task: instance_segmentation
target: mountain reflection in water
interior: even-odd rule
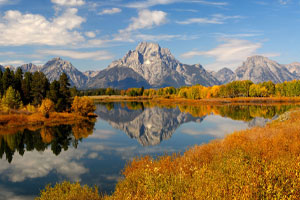
[[[149,102],[129,102],[125,103],[98,103],[96,113],[99,117],[96,122],[84,122],[79,124],[48,127],[41,126],[37,128],[27,127],[20,129],[10,129],[0,130],[0,199],[32,199],[39,194],[40,189],[44,188],[47,184],[54,184],[63,180],[78,181],[82,184],[97,185],[101,192],[108,193],[114,190],[115,185],[121,176],[121,171],[128,162],[136,157],[148,155],[155,156],[184,152],[187,148],[205,143],[217,138],[222,138],[233,131],[245,129],[257,125],[261,126],[288,110],[297,106],[293,105],[184,105],[161,105]]]
[[[160,142],[171,138],[176,129],[185,123],[192,122],[201,123],[205,117],[212,114],[217,115],[235,120],[240,120],[248,122],[249,127],[258,126],[263,126],[272,119],[283,113],[294,106],[288,105],[267,106],[257,105],[228,105],[224,106],[198,105],[172,105],[167,106],[152,104],[149,102],[128,102],[126,103],[102,103],[97,105],[96,113],[100,119],[107,121],[112,127],[123,131],[131,138],[136,139],[142,146],[151,146],[159,144]]]

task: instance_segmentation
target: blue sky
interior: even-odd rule
[[[249,56],[258,54],[267,56],[283,64],[300,61],[299,51],[300,47],[300,0],[294,0],[160,0],[142,0],[138,1],[120,0],[101,1],[91,0],[0,0],[0,64],[5,65],[11,65],[18,66],[24,63],[32,62],[36,64],[43,64],[51,58],[59,56],[66,60],[71,61],[75,67],[82,71],[91,70],[101,70],[108,66],[111,62],[124,56],[129,49],[134,49],[140,41],[153,41],[159,43],[161,47],[169,48],[176,58],[184,63],[191,64],[201,63],[207,70],[217,70],[224,67],[235,69]]]

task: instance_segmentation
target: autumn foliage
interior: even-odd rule
[[[54,111],[54,106],[55,106],[53,102],[49,99],[45,99],[41,101],[43,102],[42,103],[40,107],[39,106],[39,111],[47,118],[49,117],[49,113],[52,111]]]
[[[52,188],[49,186],[45,187],[47,188],[41,192],[41,196],[35,199],[38,200],[87,200],[100,200],[103,198],[99,195],[97,187],[91,188],[86,185],[84,186],[80,186],[79,182],[72,184],[71,183],[66,181],[59,184]]]
[[[281,122],[280,120],[269,125],[264,128],[257,128],[233,133],[223,140],[214,141],[206,145],[197,146],[189,150],[183,155],[164,156],[156,159],[149,157],[138,158],[131,162],[125,169],[123,173],[125,178],[117,184],[115,192],[109,199],[300,199],[300,158],[299,154],[300,150],[300,113],[296,112],[291,114],[288,121]]]
[[[80,115],[84,116],[88,116],[88,114],[95,111],[96,109],[96,107],[92,99],[86,96],[80,97],[76,96],[73,101],[72,106],[72,111],[79,114]]]

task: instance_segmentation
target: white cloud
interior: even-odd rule
[[[127,4],[126,7],[135,8],[140,8],[138,9],[150,7],[157,5],[164,5],[176,3],[197,3],[207,5],[220,6],[224,6],[228,4],[229,3],[223,2],[217,2],[201,0],[149,0],[145,1],[138,1],[131,3]]]
[[[144,10],[140,10],[138,13],[138,17],[135,17],[131,18],[132,23],[125,29],[119,30],[119,34],[115,34],[113,41],[119,41],[134,42],[136,38],[133,36],[132,32],[141,29],[150,29],[154,27],[154,26],[158,26],[163,24],[167,22],[167,13],[166,13],[162,11],[156,11],[158,10],[151,11],[146,9]],[[143,34],[139,36],[143,37]]]
[[[90,59],[99,61],[100,60],[108,60],[113,58],[113,55],[106,51],[99,51],[87,52],[83,52],[67,50],[41,50],[37,52],[46,55],[56,56],[67,57],[75,59]]]
[[[279,0],[279,3],[282,5],[286,5],[291,1],[289,0]]]
[[[52,3],[62,6],[81,6],[85,4],[85,1],[83,0],[51,0]]]
[[[95,38],[96,36],[95,32],[89,31],[91,32],[85,32],[85,35],[90,38]]]
[[[137,34],[136,36],[135,34],[135,38],[138,40],[147,41],[160,41],[165,40],[167,41],[175,38],[179,38],[182,36],[180,35],[155,35],[141,34]]]
[[[6,65],[10,65],[19,66],[25,63],[25,61],[19,60],[13,60],[9,61],[0,61],[0,64],[4,66]]]
[[[112,8],[110,9],[105,9],[98,13],[99,15],[103,15],[107,14],[110,15],[114,14],[119,13],[122,11],[120,8]]]
[[[193,136],[205,135],[209,135],[213,136],[217,138],[223,138],[228,134],[232,133],[232,132],[246,129],[248,126],[245,122],[241,121],[235,121],[231,119],[215,115],[209,115],[204,119],[204,123],[208,126],[204,126],[198,130],[187,128],[182,129],[181,133]],[[209,125],[213,125],[214,126],[209,126]]]
[[[19,11],[11,10],[7,11],[3,17],[0,17],[0,45],[5,46],[15,46],[35,44],[36,45],[60,45],[75,44],[84,40],[83,36],[78,32],[73,29],[79,28],[81,24],[85,21],[85,19],[77,15],[77,9],[71,8],[65,11],[62,15],[55,18],[49,21],[44,17],[40,15],[34,14],[23,14]]]
[[[61,155],[57,157],[51,150],[47,150],[42,153],[37,151],[29,152],[26,153],[22,156],[15,154],[13,160],[10,164],[5,160],[0,160],[0,173],[6,175],[11,182],[22,182],[29,178],[39,178],[44,177],[54,170],[59,174],[66,176],[69,180],[75,181],[80,180],[80,176],[88,172],[88,170],[81,163],[77,162],[87,153],[86,150],[70,149],[67,151],[61,152]]]
[[[17,3],[17,0],[0,0],[0,7],[2,5],[13,4]]]
[[[217,15],[212,15],[212,17],[210,18],[192,18],[182,21],[178,21],[175,23],[182,24],[195,24],[193,23],[202,24],[224,24],[226,20],[233,19],[240,19],[243,17],[239,16],[225,16],[221,14],[215,14]]]
[[[134,17],[131,19],[132,23],[124,30],[129,32],[135,30],[147,28],[148,29],[152,28],[154,26],[158,26],[163,24],[166,23],[167,19],[166,20],[167,13],[166,13],[162,11],[153,10],[155,11],[145,10],[141,10],[140,12],[139,10],[138,17],[136,18]]]
[[[223,44],[222,44],[211,50],[207,51],[192,51],[182,54],[182,57],[186,58],[190,58],[196,56],[204,56],[213,57],[215,60],[215,62],[211,64],[206,65],[207,69],[214,70],[219,69],[225,67],[232,67],[230,68],[236,67],[242,63],[247,57],[257,54],[256,51],[263,46],[262,45],[261,43],[254,43],[247,40],[233,39],[225,39]]]

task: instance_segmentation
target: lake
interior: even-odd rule
[[[214,139],[221,139],[231,132],[264,125],[281,114],[297,106],[291,105],[174,105],[161,105],[149,102],[131,102],[123,103],[97,103],[96,113],[98,117],[96,122],[87,122],[75,125],[61,125],[53,127],[45,127],[35,130],[28,128],[20,130],[8,130],[0,135],[0,199],[32,199],[38,195],[40,190],[48,184],[54,184],[63,180],[78,181],[82,184],[97,185],[102,192],[109,193],[113,190],[117,181],[122,178],[121,171],[127,163],[136,157],[147,155],[156,156],[175,153],[183,153],[187,148],[206,143]]]

